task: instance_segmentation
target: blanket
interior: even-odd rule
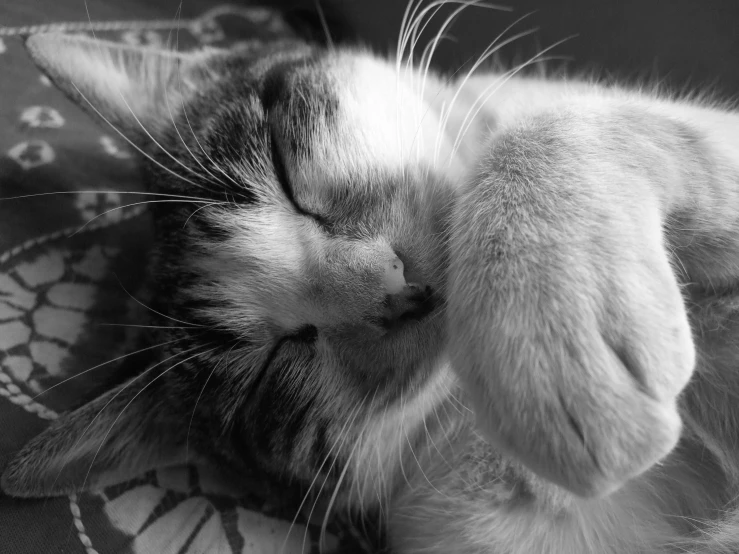
[[[11,0],[0,5],[0,287],[0,471],[22,445],[114,371],[119,360],[133,348],[142,316],[138,299],[152,228],[141,191],[140,166],[129,145],[113,130],[100,127],[55,89],[25,54],[20,37],[39,32],[79,33],[133,45],[163,47],[174,42],[183,50],[291,35],[296,29],[278,11],[260,6],[209,5],[201,0],[188,2],[186,11],[176,14],[177,3],[172,1],[169,14],[159,3],[91,1],[88,16],[83,0]],[[283,493],[257,475],[247,476],[248,490],[236,492],[211,471],[201,467],[185,466],[158,469],[103,489],[54,499],[18,500],[0,494],[0,552],[16,554],[112,554],[279,553],[318,552],[323,515],[307,501],[299,512]],[[322,542],[322,552],[366,552],[369,547],[350,523],[332,520]]]

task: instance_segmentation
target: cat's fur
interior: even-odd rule
[[[739,551],[739,527],[734,505],[738,481],[739,311],[735,294],[739,241],[739,115],[727,109],[585,82],[487,74],[451,81],[353,48],[329,51],[295,41],[178,56],[60,35],[29,38],[29,52],[57,85],[86,109],[104,118],[146,153],[148,185],[155,198],[154,309],[165,315],[161,363],[57,421],[19,453],[1,477],[4,491],[27,498],[60,494],[184,459],[184,450],[236,469],[253,461],[280,477],[327,484],[340,501],[365,512],[380,507],[394,551],[477,554],[702,552],[714,554]]]

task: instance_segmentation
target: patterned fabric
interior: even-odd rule
[[[0,470],[22,445],[116,367],[116,361],[132,349],[142,308],[137,302],[151,228],[140,191],[139,168],[125,140],[112,129],[103,130],[61,95],[32,64],[17,37],[35,32],[54,31],[85,34],[133,45],[162,47],[176,42],[180,50],[288,35],[293,32],[279,13],[260,7],[215,7],[193,19],[55,23],[28,23],[28,10],[17,9],[19,27],[0,27],[0,243]],[[299,514],[281,491],[272,490],[255,474],[247,495],[234,493],[228,484],[199,467],[176,467],[149,472],[133,480],[90,493],[36,501],[13,499],[0,495],[0,552],[18,554],[70,553],[101,554],[289,553],[317,551],[322,519],[307,501]],[[350,526],[332,522],[324,539],[323,552],[364,552],[367,548]],[[0,7],[0,23],[13,23],[13,7]],[[23,195],[39,195],[29,198],[6,200]]]

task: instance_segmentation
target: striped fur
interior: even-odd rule
[[[95,485],[194,453],[237,470],[256,463],[277,478],[339,490],[338,502],[365,514],[380,513],[395,552],[477,553],[735,553],[739,548],[734,502],[738,480],[735,263],[739,239],[739,116],[727,108],[591,83],[489,74],[451,81],[353,49],[326,50],[298,42],[190,55],[164,54],[64,36],[31,37],[28,51],[59,87],[95,116],[107,119],[142,149],[150,191],[182,202],[152,204],[157,239],[152,260],[155,320],[169,327],[149,338],[162,343],[160,362],[61,419],[19,453],[1,478],[4,491],[19,496],[49,496]]]

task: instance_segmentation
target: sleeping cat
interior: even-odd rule
[[[97,486],[166,464],[198,459],[237,470],[255,463],[280,479],[300,480],[357,512],[380,511],[393,551],[465,554],[739,552],[739,520],[734,511],[738,486],[739,309],[734,291],[739,266],[739,116],[728,108],[582,81],[521,77],[514,71],[445,79],[400,57],[391,61],[357,48],[326,49],[295,40],[186,54],[135,48],[52,33],[28,38],[28,51],[55,84],[92,114],[121,132],[142,154],[156,229],[152,274],[161,357],[157,363],[55,422],[17,454],[2,476],[2,490],[18,497],[46,497]]]

